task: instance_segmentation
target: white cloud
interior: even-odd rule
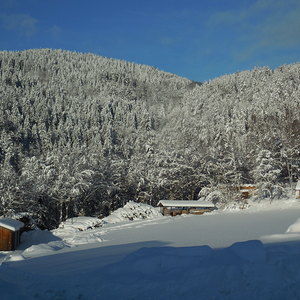
[[[38,20],[26,14],[0,14],[0,26],[6,30],[11,31],[16,31],[23,35],[23,36],[30,37],[34,35],[37,31],[37,26]]]
[[[50,33],[51,37],[55,39],[60,37],[62,33],[62,31],[61,27],[60,27],[56,25],[52,26],[51,28],[49,28],[48,32]]]
[[[267,19],[264,23],[262,28],[258,28],[261,32],[260,40],[261,44],[266,46],[271,45],[282,47],[291,47],[296,45],[300,43],[300,6],[298,10],[292,11],[279,17],[271,18]]]
[[[264,19],[265,15],[275,19],[284,15],[293,13],[295,11],[300,10],[300,4],[298,0],[257,0],[253,4],[242,9],[229,10],[221,11],[217,12],[211,16],[208,22],[209,26],[227,25],[243,23],[250,23],[255,18],[260,18]]]
[[[207,25],[212,29],[222,27],[226,30],[230,31],[234,30],[236,34],[235,42],[245,46],[244,52],[239,52],[238,56],[240,60],[245,60],[260,51],[276,49],[290,49],[300,45],[300,2],[297,0],[257,0],[256,2],[244,9],[240,10],[231,10],[218,12],[212,15]]]

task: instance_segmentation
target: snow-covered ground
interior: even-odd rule
[[[104,219],[81,217],[68,220],[54,231],[35,231],[24,233],[20,247],[16,252],[0,252],[0,258],[3,262],[0,268],[0,283],[1,299],[184,299],[300,299],[300,202],[295,200],[282,201],[271,204],[263,203],[242,211],[238,210],[217,211],[200,216],[162,217],[157,210],[150,207],[131,203]]]

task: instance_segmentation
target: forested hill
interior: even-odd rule
[[[29,212],[38,220],[39,224],[49,228],[56,226],[60,220],[68,216],[81,214],[103,216],[131,199],[154,204],[161,199],[197,199],[199,195],[220,203],[239,199],[228,187],[250,182],[257,184],[261,188],[258,197],[275,197],[283,193],[284,184],[294,181],[299,174],[300,124],[300,64],[288,65],[275,70],[261,68],[225,76],[200,84],[151,67],[92,55],[58,50],[41,49],[18,52],[0,52],[0,194],[1,200],[0,215],[22,212]]]

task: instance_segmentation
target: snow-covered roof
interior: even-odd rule
[[[12,231],[16,231],[23,227],[25,225],[21,222],[13,219],[7,218],[0,218],[0,227],[3,227],[8,229]]]
[[[300,190],[300,181],[299,179],[296,185],[296,190]]]
[[[213,203],[205,201],[187,200],[161,200],[160,202],[159,200],[158,206],[171,207],[211,207],[211,208],[216,206]]]
[[[240,187],[249,187],[254,188],[257,186],[253,184],[241,184]]]

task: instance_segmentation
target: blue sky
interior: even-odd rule
[[[225,74],[232,73],[260,66],[268,66],[275,68],[283,64],[300,62],[300,0],[186,0],[182,1],[160,0],[80,0],[0,0],[0,50],[20,50],[34,48],[56,48],[84,52],[146,64],[198,81],[205,81]]]

